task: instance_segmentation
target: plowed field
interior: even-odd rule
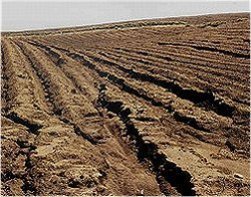
[[[249,116],[250,112],[249,81],[250,59],[249,14],[243,13],[135,21],[94,26],[2,34],[1,42],[2,60],[1,69],[2,73],[1,88],[1,119],[2,165],[1,169],[2,195],[249,195]]]

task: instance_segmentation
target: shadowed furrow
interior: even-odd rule
[[[195,195],[210,196],[214,195],[225,196],[250,196],[249,148],[250,142],[249,75],[250,43],[249,34],[249,13],[238,13],[135,21],[71,28],[17,32],[3,32],[1,39],[1,79],[1,113],[2,117],[1,134],[1,176],[2,186],[1,195],[8,196],[51,195],[82,196],[162,196],[191,196]]]
[[[170,195],[166,189],[166,188],[162,186],[163,182],[163,178],[165,180],[177,189],[178,193],[182,195],[189,196],[195,195],[195,191],[193,189],[194,185],[190,182],[191,176],[188,172],[184,171],[173,163],[169,161],[164,154],[159,153],[157,146],[151,142],[143,140],[142,137],[132,122],[131,122],[129,117],[131,112],[129,108],[125,108],[122,102],[116,101],[118,102],[114,102],[107,100],[105,93],[105,85],[100,90],[100,94],[98,102],[99,102],[101,106],[118,115],[126,127],[126,133],[130,136],[131,140],[136,140],[135,146],[137,147],[139,160],[146,160],[150,161],[156,174],[157,179],[160,184],[160,187],[164,194]]]

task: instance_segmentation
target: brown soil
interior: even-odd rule
[[[249,101],[249,63],[250,59],[249,14],[243,13],[139,21],[84,27],[14,33],[4,33],[1,39],[2,45],[2,89],[1,93],[2,107],[2,127],[1,132],[2,152],[2,195],[249,195]]]

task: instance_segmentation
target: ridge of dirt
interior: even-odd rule
[[[131,140],[136,140],[135,145],[137,148],[137,154],[140,161],[145,160],[149,161],[153,167],[152,166],[153,170],[156,174],[157,179],[160,186],[161,191],[166,195],[171,195],[165,187],[165,183],[163,186],[163,182],[166,178],[167,183],[168,183],[177,190],[178,194],[185,196],[194,196],[195,192],[192,188],[195,186],[190,182],[191,176],[189,173],[176,166],[176,164],[169,161],[164,154],[159,153],[157,145],[153,143],[148,141],[144,141],[138,131],[130,120],[129,115],[130,117],[131,109],[123,107],[123,103],[118,101],[116,102],[109,101],[106,97],[105,92],[106,89],[105,86],[101,86],[100,90],[100,94],[98,99],[98,103],[104,108],[118,115],[119,117],[125,125],[126,129],[126,133]]]
[[[25,32],[4,33],[1,39],[1,114],[2,118],[1,127],[1,183],[1,195],[6,196],[51,195],[88,196],[128,195],[153,196],[163,195],[167,196],[232,195],[250,195],[250,105],[250,75],[249,13],[238,14],[228,14],[135,21],[94,26]]]

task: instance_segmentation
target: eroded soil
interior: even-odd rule
[[[250,42],[249,35],[249,14],[228,14],[194,17],[188,17],[130,22],[78,28],[3,34],[1,40],[2,62],[1,121],[2,163],[1,170],[2,195],[249,195],[249,81]]]

